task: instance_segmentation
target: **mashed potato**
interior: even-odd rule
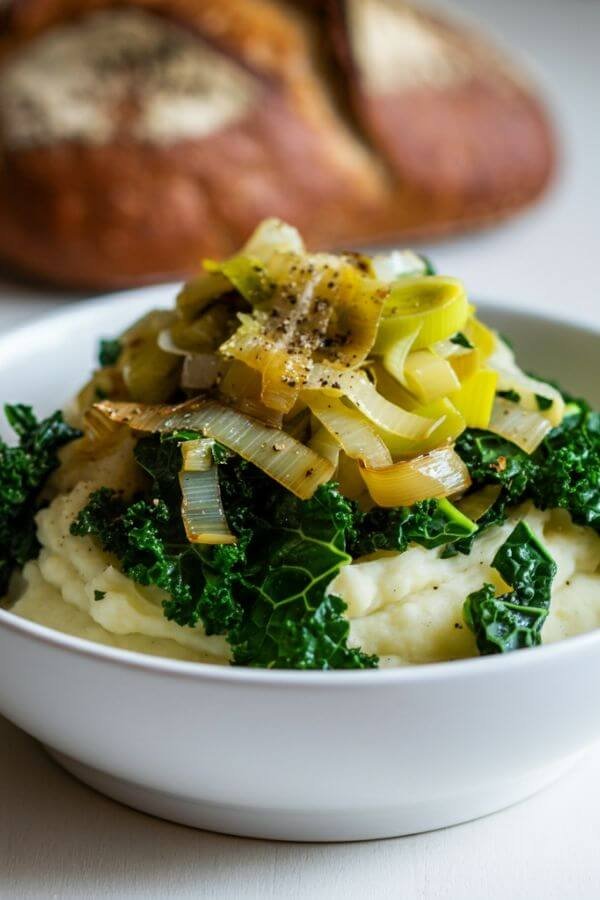
[[[540,512],[527,503],[502,526],[491,529],[476,542],[470,555],[441,560],[439,551],[412,546],[403,554],[390,554],[343,568],[330,589],[346,601],[351,622],[350,643],[380,656],[382,666],[432,662],[477,655],[474,637],[462,620],[462,607],[466,596],[487,581],[501,587],[498,574],[490,565],[495,552],[509,535],[517,520],[523,517],[543,540],[558,566],[550,614],[544,626],[543,641],[554,641],[600,627],[600,538],[594,531],[574,525],[565,511]],[[12,608],[15,614],[63,632],[105,644],[151,654],[189,660],[225,663],[229,656],[228,644],[222,636],[206,636],[200,626],[193,629],[179,626],[163,617],[161,605],[166,595],[157,588],[138,586],[120,572],[115,559],[102,551],[95,539],[70,536],[69,526],[96,484],[87,481],[59,496],[38,515],[38,533],[42,548],[39,558],[26,564],[16,591],[17,598]]]

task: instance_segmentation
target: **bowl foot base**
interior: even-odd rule
[[[78,779],[99,792],[125,805],[154,816],[181,824],[210,831],[239,836],[274,840],[319,842],[365,840],[394,837],[429,831],[461,823],[493,813],[527,798],[555,781],[581,757],[581,753],[574,754],[548,767],[536,770],[525,777],[467,795],[439,798],[424,803],[363,810],[292,810],[215,804],[163,792],[112,776],[77,761],[47,746],[50,755],[64,768]]]

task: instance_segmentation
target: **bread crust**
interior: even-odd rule
[[[533,94],[495,62],[489,74],[472,39],[428,17],[422,21],[456,43],[464,57],[473,59],[470,77],[443,88],[414,83],[392,92],[373,90],[358,61],[346,5],[334,1],[307,27],[307,18],[275,0],[131,0],[126,4],[108,0],[86,0],[84,19],[81,0],[22,0],[12,8],[0,51],[2,65],[9,66],[58,27],[85,21],[97,10],[132,8],[191,34],[198,47],[222,56],[248,87],[248,98],[213,132],[179,136],[176,140],[140,138],[139,96],[120,100],[118,128],[106,139],[11,139],[5,120],[0,133],[0,257],[15,268],[51,282],[74,287],[111,288],[179,277],[197,269],[203,256],[221,256],[235,250],[262,217],[276,214],[298,226],[313,246],[341,247],[445,232],[496,220],[531,202],[548,182],[553,164],[553,140],[543,108]],[[351,106],[353,122],[345,121],[315,62],[315,35],[335,47],[341,85]]]

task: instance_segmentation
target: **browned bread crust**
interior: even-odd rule
[[[313,246],[340,246],[465,227],[501,217],[533,200],[546,185],[552,169],[553,141],[543,109],[533,93],[474,37],[392,0],[353,0],[306,4],[259,0],[21,0],[11,7],[0,47],[0,258],[25,272],[65,285],[108,288],[183,275],[197,268],[202,256],[224,255],[236,248],[263,216],[278,215],[298,225]],[[394,41],[382,54],[392,77],[387,79],[367,38],[378,32],[372,17],[383,16]],[[121,16],[118,27],[127,36],[121,53],[106,36],[117,21],[106,16]],[[65,95],[75,106],[76,116],[65,116]],[[61,59],[59,80],[50,62]],[[389,28],[390,16],[398,16],[395,29]],[[30,87],[38,77],[39,97]]]

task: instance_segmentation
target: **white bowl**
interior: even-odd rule
[[[64,767],[95,788],[138,809],[190,825],[247,836],[314,841],[376,838],[428,830],[484,815],[528,796],[556,778],[600,732],[597,691],[600,675],[600,631],[544,647],[501,656],[393,670],[325,673],[251,670],[171,661],[108,648],[57,633],[0,610],[0,712],[42,742]],[[113,334],[148,307],[169,302],[173,292],[164,287],[69,308],[0,339],[0,399],[33,401],[39,410],[47,413],[75,390],[91,363],[97,336]],[[484,317],[514,338],[522,360],[535,371],[554,376],[596,402],[600,401],[599,333],[537,315],[484,307]]]

